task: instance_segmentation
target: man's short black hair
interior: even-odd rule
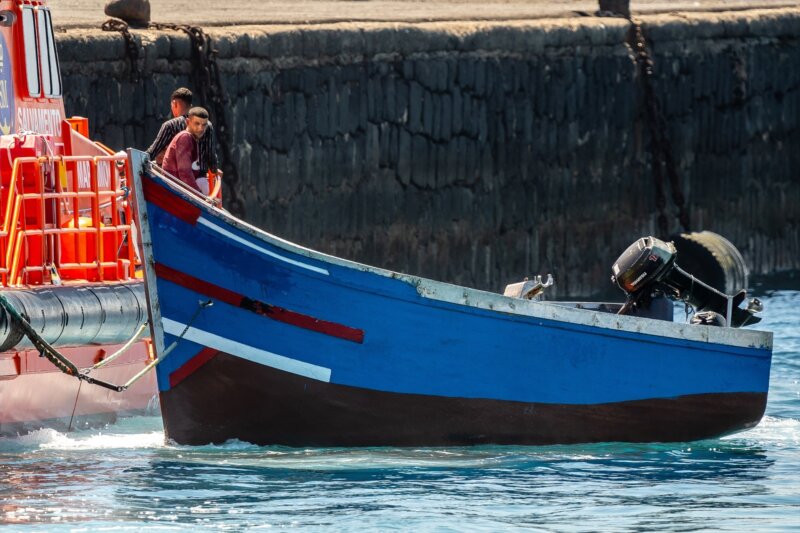
[[[209,116],[208,112],[205,108],[201,107],[192,107],[188,113],[188,117],[196,117],[208,120]]]
[[[193,96],[192,91],[184,87],[176,89],[171,96],[171,100],[179,100],[187,104],[187,105],[191,105]]]

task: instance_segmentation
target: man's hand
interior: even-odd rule
[[[222,202],[219,196],[219,191],[221,188],[221,183],[223,172],[220,168],[212,172],[216,177],[214,189],[211,191],[217,190],[217,195],[212,198],[208,198],[213,206],[218,208],[222,208]]]

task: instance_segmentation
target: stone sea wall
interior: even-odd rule
[[[360,24],[207,28],[215,43],[227,104],[232,164],[225,195],[232,208],[252,223],[298,243],[347,258],[436,279],[493,290],[536,273],[554,273],[557,296],[582,297],[609,291],[610,264],[634,239],[646,234],[659,235],[656,181],[651,170],[646,102],[630,41],[630,24],[622,19],[588,17],[501,23]],[[753,274],[771,274],[800,269],[800,9],[733,12],[729,13],[654,15],[641,19],[655,62],[655,84],[693,229],[721,232],[740,248]],[[140,48],[136,82],[119,33],[73,30],[58,35],[68,114],[88,116],[93,135],[114,147],[147,147],[168,111],[169,94],[176,86],[189,85],[192,66],[188,37],[176,32],[133,31]],[[680,231],[668,181],[665,185],[670,231]]]

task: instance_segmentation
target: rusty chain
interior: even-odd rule
[[[672,148],[667,131],[667,126],[654,85],[654,62],[650,53],[640,22],[633,18],[628,18],[631,24],[630,43],[634,51],[644,93],[646,118],[651,136],[651,143],[650,147],[656,192],[656,206],[659,211],[658,224],[661,236],[665,238],[670,234],[668,218],[666,214],[665,172],[669,182],[673,201],[678,209],[678,219],[684,231],[690,232],[689,215],[674,158]]]
[[[195,92],[200,94],[200,101],[207,103],[214,118],[214,126],[217,140],[221,153],[221,160],[225,177],[224,183],[228,184],[226,205],[230,211],[239,216],[244,216],[244,204],[237,194],[235,186],[238,182],[238,174],[234,161],[233,153],[229,143],[231,132],[227,119],[227,111],[228,103],[225,96],[217,61],[218,52],[212,45],[212,38],[200,27],[184,24],[162,23],[151,22],[149,28],[159,30],[181,31],[188,36],[191,44],[191,54],[193,81]]]
[[[221,163],[224,173],[228,199],[226,203],[230,211],[240,216],[244,216],[244,204],[237,194],[235,185],[238,181],[238,175],[229,141],[230,130],[227,118],[227,100],[225,96],[217,62],[218,51],[212,47],[211,37],[200,27],[186,24],[180,24],[152,22],[148,25],[148,29],[180,31],[188,36],[191,46],[192,79],[195,94],[199,95],[199,100],[209,107],[213,118],[216,139],[221,152]],[[126,41],[126,50],[131,70],[131,80],[136,83],[141,78],[138,66],[139,48],[129,30],[128,24],[121,20],[111,19],[102,24],[103,31],[119,31]]]
[[[131,82],[137,83],[140,78],[140,74],[138,66],[139,54],[139,46],[134,39],[129,30],[129,25],[124,21],[117,19],[109,19],[100,26],[103,31],[113,31],[121,33],[124,39],[126,54],[129,61],[130,75]]]

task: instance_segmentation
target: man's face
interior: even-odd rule
[[[173,117],[184,116],[188,110],[188,105],[181,100],[177,99],[173,99],[171,102],[171,110]]]
[[[200,139],[203,135],[207,127],[208,120],[206,119],[194,116],[190,116],[187,122],[187,129],[196,139]]]

